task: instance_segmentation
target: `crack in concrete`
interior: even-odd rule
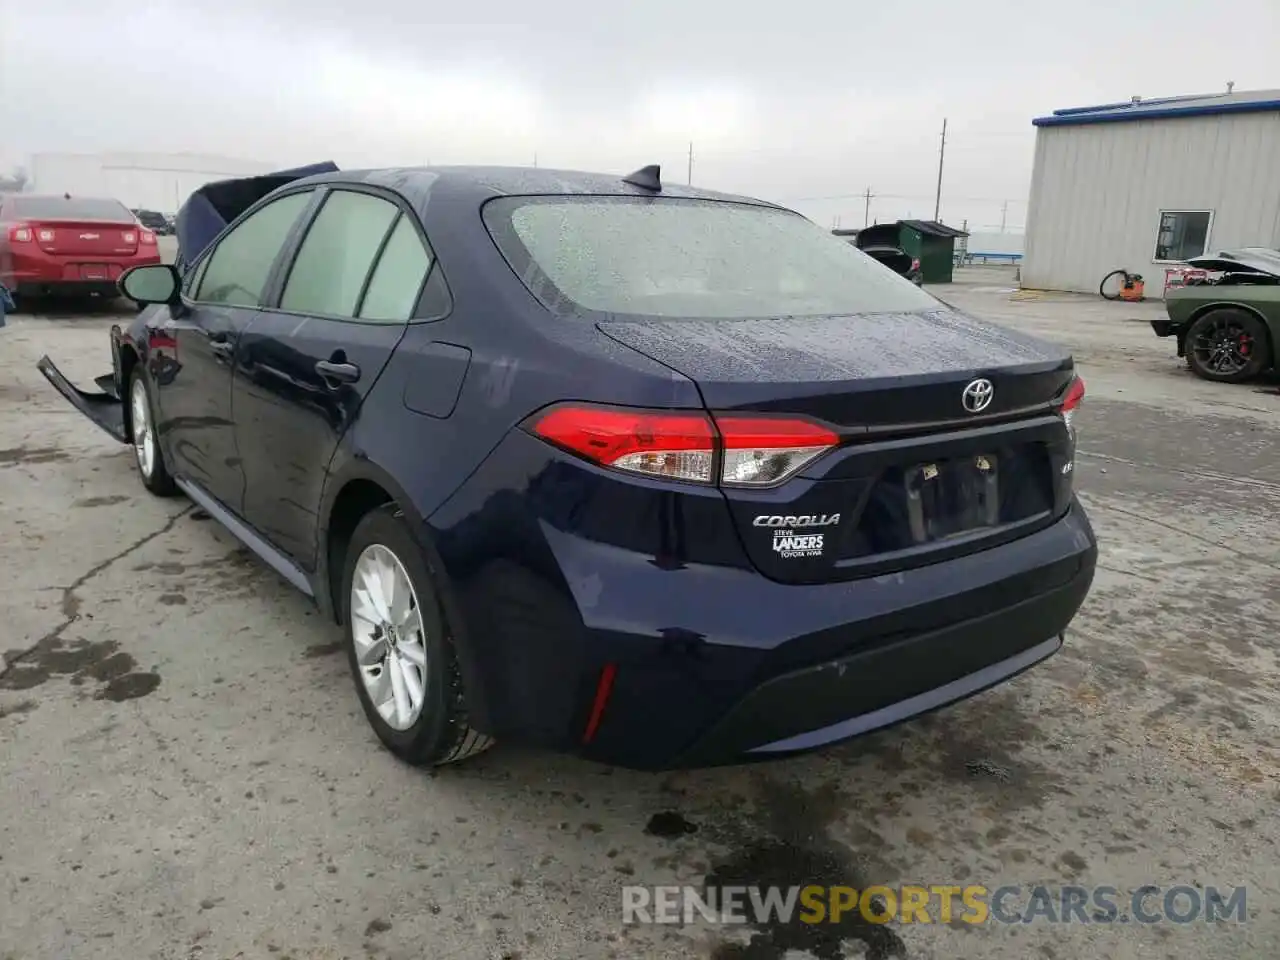
[[[134,542],[116,554],[97,564],[66,587],[62,587],[62,596],[60,604],[63,619],[60,623],[29,646],[7,658],[0,672],[0,681],[4,680],[14,668],[41,649],[58,643],[65,632],[80,616],[81,599],[75,593],[93,578],[155,539],[172,530],[182,518],[186,516],[196,507],[191,504],[171,517],[162,527]]]

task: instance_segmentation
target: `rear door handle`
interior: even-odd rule
[[[331,385],[347,383],[353,383],[359,380],[361,374],[360,367],[351,363],[322,360],[315,363],[315,370],[325,381]]]

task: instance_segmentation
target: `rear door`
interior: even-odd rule
[[[238,457],[231,417],[231,375],[233,358],[241,334],[258,311],[274,267],[290,235],[315,192],[306,189],[275,199],[233,226],[199,264],[180,309],[156,311],[148,330],[148,367],[155,392],[157,425],[174,474],[197,484],[235,513],[243,508],[244,475]]]
[[[433,259],[414,214],[393,194],[370,188],[345,187],[328,190],[269,303],[241,338],[234,384],[233,411],[246,482],[245,517],[254,527],[304,568],[313,570],[318,509],[329,460],[402,336],[416,307]]]

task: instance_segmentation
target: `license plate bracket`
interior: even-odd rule
[[[96,281],[104,281],[110,278],[110,270],[108,266],[104,264],[80,264],[81,279],[85,280]]]
[[[993,454],[978,454],[970,456],[919,464],[905,470],[904,477],[908,517],[913,542],[921,544],[963,535],[978,529],[996,526],[1000,519],[998,458]]]

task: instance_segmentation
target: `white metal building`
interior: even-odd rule
[[[132,208],[174,213],[193,191],[211,181],[269,172],[280,167],[275,164],[211,155],[191,154],[116,153],[95,154],[41,153],[31,157],[29,191],[40,193],[64,193],[115,198]]]
[[[1193,256],[1237,246],[1280,246],[1280,89],[1158,99],[1059,110],[1033,121],[1037,134],[1021,279],[1023,287],[1096,293],[1105,274],[1120,267],[1144,276],[1147,296],[1161,297],[1166,271]]]

